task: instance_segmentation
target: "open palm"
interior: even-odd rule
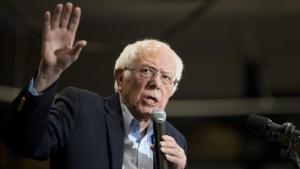
[[[51,16],[50,12],[46,11],[44,16],[44,20],[43,37],[41,53],[42,56],[38,70],[37,75],[34,82],[34,88],[39,92],[44,90],[54,83],[60,76],[63,71],[76,61],[82,49],[86,44],[87,42],[82,40],[75,42],[75,37],[78,26],[80,21],[81,9],[77,7],[73,9],[73,5],[69,2],[64,7],[62,4],[58,4],[55,9],[53,16]]]
[[[79,24],[81,12],[80,8],[76,7],[73,12],[73,6],[71,3],[67,3],[64,8],[62,4],[57,5],[53,16],[51,17],[50,11],[45,12],[44,20],[43,39],[41,55],[42,55],[42,66],[41,70],[49,71],[53,73],[61,73],[68,67],[77,59],[82,48],[86,45],[86,41],[79,41],[74,43],[77,28]]]

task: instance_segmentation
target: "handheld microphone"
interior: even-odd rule
[[[271,140],[272,141],[283,141],[287,139],[292,139],[296,141],[299,141],[300,131],[295,129],[295,125],[289,122],[283,123],[282,125],[274,123],[272,120],[265,117],[260,116],[252,114],[251,116],[250,114],[247,120],[247,125],[249,129],[257,133],[263,134],[267,136],[267,138]]]
[[[166,113],[162,110],[158,109],[155,109],[152,113],[153,128],[155,140],[155,162],[156,160],[155,167],[157,169],[168,169],[167,162],[165,158],[164,159],[164,154],[162,153],[160,149],[160,144],[161,138],[164,134],[165,136],[165,127]]]

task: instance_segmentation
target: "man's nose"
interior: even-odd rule
[[[155,76],[151,79],[150,78],[149,85],[152,89],[161,89],[159,88],[163,87],[163,83],[161,79],[161,75],[158,74]]]

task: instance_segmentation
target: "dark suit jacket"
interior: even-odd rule
[[[52,169],[121,169],[123,161],[124,131],[122,112],[119,101],[119,97],[116,93],[110,97],[106,98],[90,91],[75,88],[71,87],[67,88],[54,100],[55,90],[56,87],[51,87],[46,93],[40,96],[33,96],[25,89],[21,91],[19,95],[12,104],[11,113],[6,126],[4,137],[6,144],[12,149],[25,156],[41,160],[47,160],[50,156],[50,164]],[[166,134],[172,136],[183,149],[186,150],[186,141],[183,135],[169,123],[166,121]]]

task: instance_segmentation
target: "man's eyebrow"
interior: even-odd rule
[[[151,65],[147,64],[142,64],[141,67],[146,67],[150,69],[152,69],[156,71],[158,71],[156,68]]]
[[[142,64],[141,67],[146,67],[155,71],[159,71],[159,70],[155,68],[155,67],[149,64]],[[172,74],[171,72],[161,71],[161,73],[169,75],[173,75]]]

